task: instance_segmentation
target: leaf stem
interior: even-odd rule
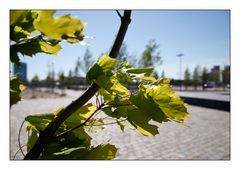
[[[101,106],[93,112],[84,122],[78,125],[63,132],[55,136],[57,137],[54,138],[58,138],[64,135],[65,135],[70,132],[85,125],[95,114],[96,113],[101,109]]]
[[[109,125],[116,124],[118,122],[116,121],[114,122],[105,123],[101,124],[91,125],[84,125],[87,126],[100,126]],[[126,118],[122,120],[117,121],[119,122],[122,122],[127,120],[127,118]]]
[[[118,123],[116,122],[118,121],[106,123],[94,125],[95,124],[88,125],[86,124],[97,112],[101,110],[101,107],[100,107],[93,112],[95,113],[93,113],[82,123],[78,125],[63,132],[55,136],[55,138],[59,138],[69,133],[70,132],[83,126],[92,126],[90,127],[94,126],[97,126],[110,125]],[[127,120],[127,118],[124,119],[117,122],[122,122]]]

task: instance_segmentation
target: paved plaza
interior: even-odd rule
[[[109,125],[103,130],[95,134],[91,134],[93,139],[92,142],[95,145],[106,142],[110,139],[110,143],[115,145],[119,149],[116,156],[117,160],[230,160],[230,114],[229,112],[187,105],[187,107],[191,117],[186,122],[186,126],[174,122],[170,122],[159,124],[159,134],[153,137],[145,137],[136,131],[127,129],[123,133],[117,125]],[[17,135],[21,124],[24,117],[30,114],[49,113],[61,106],[65,106],[75,99],[81,92],[76,92],[66,97],[51,99],[32,99],[24,100],[13,106],[10,111],[10,160],[18,149]],[[26,132],[24,129],[21,134],[22,145],[26,144]],[[20,153],[16,155],[16,159],[23,159],[22,155]]]
[[[230,101],[230,92],[228,91],[177,91],[176,93],[181,96],[184,97],[199,98],[203,99],[207,99],[223,101]]]

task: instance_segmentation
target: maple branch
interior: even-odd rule
[[[39,155],[42,153],[43,149],[47,146],[48,142],[52,139],[55,133],[62,123],[73,113],[78,109],[81,107],[88,101],[92,98],[99,89],[99,87],[97,84],[93,83],[79,98],[74,101],[63,110],[59,113],[59,115],[54,118],[45,129],[44,131],[40,132],[38,140],[36,142],[30,151],[25,155],[24,159],[27,160],[33,160],[38,159]],[[128,28],[128,26],[131,21],[130,16],[131,18],[131,10],[125,10],[121,20],[121,24],[116,38],[115,40],[112,48],[109,55],[112,58],[116,58],[118,54],[122,44],[124,38]]]

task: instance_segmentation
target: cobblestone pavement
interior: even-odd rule
[[[92,143],[95,145],[106,142],[110,139],[110,143],[115,145],[119,149],[116,156],[116,159],[125,160],[201,160],[230,160],[230,113],[228,112],[204,108],[192,106],[188,106],[188,110],[191,116],[186,122],[186,126],[174,122],[159,124],[159,134],[153,137],[146,137],[133,130],[127,129],[123,132],[115,125],[109,125],[103,130],[98,133],[92,135],[93,139]],[[72,101],[73,97],[65,97],[67,98],[49,99],[41,99],[23,100],[18,104],[11,107],[10,114],[10,160],[18,149],[17,135],[19,128],[25,116],[29,114],[52,112],[61,106],[65,106]],[[26,143],[26,135],[24,129],[21,134],[22,145]],[[16,159],[23,159],[20,153],[16,155]]]

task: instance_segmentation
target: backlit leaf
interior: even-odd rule
[[[87,150],[86,146],[82,146],[82,144],[80,140],[72,140],[71,143],[62,142],[58,141],[50,141],[45,148],[43,153],[39,159],[47,160],[45,159],[52,160],[68,160],[81,159],[81,156],[85,154],[87,151]]]
[[[152,68],[133,68],[130,66],[126,64],[122,64],[124,65],[120,65],[120,68],[119,66],[118,70],[120,74],[118,74],[122,80],[123,79],[130,81],[128,80],[141,80],[153,82],[158,81],[155,78],[150,76],[153,72],[155,70]]]
[[[73,127],[80,124],[85,120],[92,114],[96,111],[97,107],[95,105],[91,104],[87,104],[87,105],[81,107],[70,116],[66,119],[65,124],[70,127]]]
[[[116,59],[113,59],[106,55],[103,55],[97,62],[96,64],[91,67],[87,74],[87,77],[88,81],[93,82],[94,82],[104,89],[110,94],[114,96],[127,97],[131,96],[130,95],[130,93],[126,87],[121,84],[118,80],[116,76],[118,76],[116,74],[112,74],[112,70],[113,70],[116,64]]]
[[[140,110],[134,109],[136,110],[129,110],[128,116],[128,120],[136,129],[137,130],[141,133],[146,136],[156,136],[154,135],[158,134],[158,127],[155,125],[148,124],[151,119],[151,117],[147,114],[143,112]]]
[[[166,85],[159,85],[149,91],[147,91],[148,96],[154,101],[154,103],[158,104],[159,107],[169,119],[179,122],[182,122],[189,117],[189,115],[186,108],[184,103],[177,94],[173,91],[172,90],[169,85],[165,84]]]
[[[134,74],[144,74],[144,76],[150,76],[154,70],[153,68],[130,68],[126,70],[127,73]]]
[[[61,50],[61,46],[59,44],[53,45],[49,42],[44,40],[40,37],[37,38],[32,40],[25,43],[19,44],[15,44],[10,46],[11,50],[11,54],[12,53],[16,55],[18,51],[19,52],[23,55],[32,56],[38,53],[43,52],[47,54],[56,54]]]
[[[52,153],[55,155],[68,155],[72,153],[74,151],[76,151],[80,149],[85,149],[85,147],[83,147],[79,146],[81,147],[71,148],[67,148],[60,152]]]
[[[153,102],[152,99],[147,96],[141,91],[136,95],[131,95],[130,100],[131,102],[146,114],[153,120],[158,122],[161,123],[165,121],[168,121],[166,116],[156,103]]]
[[[147,81],[154,82],[157,80],[153,77],[149,76],[135,76],[134,79],[137,80],[142,80]]]
[[[109,57],[108,55],[102,55],[104,56],[100,57],[96,64],[93,65],[89,70],[86,76],[88,80],[89,81],[91,82],[98,79],[99,76],[106,75],[111,75],[111,72],[114,68],[117,62],[117,60]]]
[[[11,106],[21,100],[21,92],[26,88],[20,83],[19,78],[19,76],[17,75],[13,76],[10,79],[10,106]]]
[[[96,147],[92,147],[88,148],[83,146],[80,145],[82,144],[77,145],[74,147],[64,146],[60,143],[56,143],[51,142],[49,146],[48,144],[47,151],[46,149],[45,153],[40,159],[60,160],[109,160],[114,159],[116,154],[117,148],[113,145],[108,144],[100,145]],[[56,149],[57,147],[57,151]]]
[[[24,19],[28,13],[30,11],[26,10],[10,10],[10,25],[13,25],[24,20]]]
[[[116,99],[116,96],[112,95],[107,91],[105,89],[101,88],[100,91],[100,95],[102,95],[104,99],[104,103],[107,104],[114,104]]]
[[[46,113],[48,114],[41,114],[27,115],[29,116],[25,117],[25,120],[28,124],[28,126],[32,126],[30,127],[34,128],[39,131],[43,131],[47,126],[53,119],[55,116],[55,115],[51,113]]]
[[[33,23],[34,18],[30,10],[11,10],[10,13],[10,39],[13,41],[18,42],[16,43],[23,41],[21,42],[26,41],[30,38],[31,34],[36,33],[36,29],[34,28]]]
[[[53,15],[56,11],[48,10],[10,10],[10,38],[13,43],[10,48],[10,59],[14,64],[19,65],[19,52],[23,55],[32,56],[38,53],[55,54],[61,50],[60,41],[65,40],[71,43],[76,43],[83,40],[83,36],[82,31],[84,27],[80,20],[69,15],[62,16],[58,17],[54,17]]]
[[[110,77],[109,77],[105,75],[101,75],[99,76],[98,76],[97,80],[93,81],[96,83],[102,88],[109,92],[110,94],[114,96],[118,96],[124,98],[128,97],[130,96],[130,92],[129,91],[126,87],[121,84],[115,76],[116,75],[114,75]]]
[[[92,140],[91,136],[89,136],[87,132],[86,132],[84,127],[83,126],[74,130],[73,131],[72,133],[79,139],[83,141],[84,141],[85,144],[90,145],[91,140]]]
[[[20,66],[20,59],[18,55],[18,50],[16,48],[12,48],[12,45],[10,48],[10,61],[16,65],[16,66]]]
[[[106,73],[112,71],[117,63],[117,60],[108,56],[109,55],[103,55],[97,62],[98,65],[102,68],[104,73]]]
[[[27,151],[30,151],[32,147],[33,147],[36,142],[38,138],[38,131],[36,129],[32,128],[31,127],[30,137],[29,135],[27,146]]]
[[[52,15],[56,12],[52,10],[48,10],[34,11],[33,9],[32,13],[37,13],[37,16],[35,20],[34,19],[34,24],[35,28],[41,32],[46,36],[51,39],[62,40],[66,40],[71,43],[76,43],[83,40],[83,35],[82,33],[84,26],[82,22],[79,19],[71,17],[70,15],[67,15],[55,17]]]
[[[178,122],[182,122],[189,117],[189,115],[186,108],[184,103],[180,98],[170,87],[169,83],[169,79],[160,79],[159,81],[152,84],[140,85],[140,90],[138,94],[139,95],[131,96],[131,101],[138,107],[142,109],[147,108],[151,110],[149,106],[153,106],[151,107],[157,110],[155,111],[159,110],[158,113],[164,114],[167,118],[168,119],[173,120]],[[154,117],[158,115],[154,115],[153,119],[153,120],[157,121]],[[146,104],[148,105],[141,105],[142,102]]]
[[[56,116],[57,116],[66,108],[63,107],[61,107],[55,111],[54,112],[53,114]]]
[[[86,153],[82,159],[87,160],[110,160],[114,159],[117,151],[117,149],[114,145],[108,144],[104,144],[106,145],[100,145],[95,148],[91,148],[91,149],[87,154]]]

